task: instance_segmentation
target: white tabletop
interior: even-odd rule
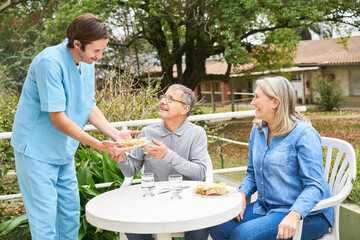
[[[108,230],[117,232],[136,233],[150,233],[157,234],[162,239],[171,239],[169,233],[183,232],[215,226],[231,219],[241,212],[242,208],[242,198],[235,188],[228,186],[230,194],[222,196],[199,196],[195,194],[194,189],[197,184],[204,184],[204,182],[188,181],[184,181],[182,186],[191,186],[180,193],[183,199],[177,200],[171,200],[171,193],[156,194],[162,189],[169,186],[168,182],[155,182],[155,197],[146,198],[142,197],[143,193],[140,184],[110,191],[99,195],[90,200],[86,205],[86,218],[89,223],[97,227]]]

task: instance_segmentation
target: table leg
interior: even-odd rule
[[[157,234],[157,240],[172,240],[171,234],[169,233],[160,233],[162,234]]]

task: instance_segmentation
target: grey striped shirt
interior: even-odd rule
[[[151,125],[143,128],[141,133],[137,138],[146,136],[149,141],[153,138],[165,144],[168,148],[168,152],[163,159],[154,159],[145,151],[139,147],[129,153],[126,159],[118,164],[119,167],[125,176],[130,177],[136,174],[144,166],[145,172],[153,172],[155,177],[155,181],[167,181],[169,175],[177,173],[183,175],[183,180],[189,180],[200,181],[204,179],[206,171],[206,165],[208,153],[207,150],[207,138],[205,130],[201,127],[186,120],[175,132],[170,132],[166,129],[163,121],[159,124]]]

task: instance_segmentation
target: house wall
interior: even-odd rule
[[[293,82],[294,87],[298,94],[298,103],[303,104],[302,97],[305,101],[305,104],[313,104],[314,100],[318,95],[317,93],[313,91],[309,88],[307,88],[306,83],[309,79],[311,83],[311,78],[316,74],[333,75],[335,79],[339,81],[341,86],[343,90],[343,95],[347,101],[344,107],[360,107],[360,95],[353,95],[350,91],[351,87],[350,80],[351,74],[355,72],[360,73],[360,65],[338,65],[334,66],[330,66],[322,67],[321,70],[314,71],[294,72],[293,74],[302,74],[302,82]],[[303,97],[302,84],[305,84],[305,94]],[[360,76],[358,80],[360,83]]]
[[[322,67],[321,70],[309,71],[301,71],[293,72],[293,74],[301,74],[301,81],[295,82],[293,83],[294,87],[298,94],[298,104],[313,104],[314,100],[317,96],[316,92],[312,91],[308,83],[310,82],[314,74],[333,74],[334,78],[339,81],[343,89],[343,94],[347,101],[344,107],[360,107],[360,88],[358,95],[353,93],[358,91],[353,90],[350,82],[351,76],[355,76],[355,81],[360,83],[360,65],[335,65]],[[250,102],[252,96],[243,95],[243,93],[252,93],[256,87],[255,81],[247,80],[243,78],[234,77],[230,79],[233,89],[235,103],[239,103]],[[224,104],[228,104],[231,99],[230,94],[230,86],[228,86],[228,99],[225,95],[227,90],[227,86],[224,87],[223,83],[219,82],[212,82],[213,84],[217,84],[217,87],[214,86],[215,92],[215,102]],[[207,103],[211,103],[209,87],[209,82],[203,82],[201,85],[201,95],[203,96]],[[257,79],[259,76],[253,78]],[[357,75],[359,79],[356,79]],[[304,93],[304,88],[305,90],[305,96]],[[207,88],[205,87],[207,83]]]
[[[247,103],[251,101],[252,97],[253,96],[246,95],[246,93],[253,93],[254,88],[252,86],[251,82],[248,81],[240,78],[231,78],[231,81],[230,79],[233,89],[234,95],[234,99],[235,103]],[[230,91],[229,94],[229,99],[231,99],[230,95]]]
[[[202,82],[198,85],[200,85],[202,99],[205,103],[206,105],[211,104],[211,84],[214,90],[214,102],[218,104],[222,102],[222,101],[221,82],[217,81],[205,81],[207,82]]]
[[[360,107],[360,92],[356,93],[351,93],[351,88],[352,88],[350,80],[352,74],[360,72],[360,65],[338,65],[336,66],[328,66],[324,68],[324,72],[327,73],[334,74],[335,79],[340,81],[343,90],[343,94],[346,98],[347,102],[344,107]],[[360,82],[360,76],[359,78],[355,80]]]
[[[205,104],[211,104],[211,91],[210,84],[213,84],[214,94],[214,99],[217,105],[227,105],[231,103],[230,87],[231,83],[233,88],[234,94],[234,99],[236,103],[249,102],[252,96],[244,95],[249,92],[253,92],[249,88],[249,82],[241,80],[237,78],[231,78],[229,82],[230,83],[226,83],[218,81],[211,81],[201,82],[196,89],[200,89],[201,93],[201,96],[205,102]]]

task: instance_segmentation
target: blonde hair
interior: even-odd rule
[[[264,92],[270,99],[276,98],[279,102],[276,112],[274,124],[272,130],[273,136],[282,136],[292,131],[298,121],[305,121],[310,123],[309,119],[299,113],[295,111],[295,107],[296,99],[295,91],[292,85],[286,78],[279,76],[267,76],[257,80],[256,83]]]

